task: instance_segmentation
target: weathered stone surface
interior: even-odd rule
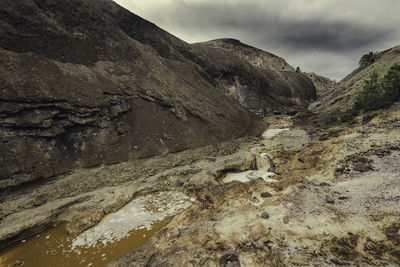
[[[76,168],[86,168],[163,154],[216,143],[247,135],[255,135],[261,132],[262,122],[255,116],[216,90],[212,80],[198,64],[183,53],[193,47],[108,0],[39,1],[35,0],[12,1],[7,0],[0,3],[1,18],[0,43],[0,148],[2,152],[0,176],[0,189],[66,173]]]
[[[249,152],[245,150],[253,138],[247,137],[213,145],[191,149],[180,152],[104,166],[100,166],[88,169],[84,168],[75,170],[71,173],[61,176],[56,179],[44,180],[39,184],[32,183],[4,190],[0,196],[0,248],[39,231],[48,226],[62,222],[70,222],[67,229],[70,234],[79,233],[87,228],[95,225],[103,216],[119,209],[139,194],[146,194],[150,192],[178,190],[185,190],[189,192],[208,191],[204,188],[216,185],[215,177],[211,173],[218,173],[232,165],[239,166],[246,166]],[[245,185],[236,188],[235,184],[228,187],[235,191],[245,189]],[[226,193],[226,187],[216,186],[221,189],[217,196]],[[215,158],[214,162],[203,160],[208,156]]]
[[[294,150],[302,148],[306,146],[311,140],[310,136],[309,135],[306,131],[299,129],[292,129],[294,130],[285,131],[279,134],[280,141],[282,145],[282,149],[286,151]]]
[[[241,265],[239,261],[239,257],[235,254],[225,254],[220,258],[220,262],[219,262],[221,267],[240,267]]]
[[[268,198],[273,196],[268,192],[264,192],[259,195],[263,198]]]
[[[315,134],[310,144],[296,150],[282,151],[279,137],[267,147],[259,143],[249,147],[252,152],[267,153],[275,160],[277,170],[280,174],[279,181],[272,185],[259,180],[254,180],[245,184],[240,183],[211,186],[205,189],[203,194],[198,194],[194,205],[176,217],[161,231],[152,238],[147,246],[138,249],[112,262],[109,266],[175,265],[218,266],[220,258],[227,254],[237,254],[242,266],[283,266],[366,265],[396,265],[400,256],[399,214],[400,167],[399,162],[400,153],[397,148],[400,141],[399,129],[390,130],[392,120],[399,117],[400,109],[385,112],[381,119],[379,129],[385,129],[365,135],[358,132],[362,127],[347,130],[337,139],[320,141]],[[366,162],[373,165],[374,169],[366,173],[353,172],[353,162]],[[339,161],[344,165],[349,164],[350,172],[345,172],[338,178],[334,173]],[[260,198],[262,192],[271,192],[272,196],[257,202],[253,197]],[[174,230],[188,228],[178,237]],[[266,211],[271,217],[264,220],[260,215]],[[326,200],[335,202],[330,204]]]
[[[306,75],[299,73],[283,59],[277,56],[242,43],[234,39],[219,39],[203,43],[195,44],[194,59],[212,78],[218,90],[235,99],[242,105],[248,109],[261,115],[271,114],[274,112],[291,112],[305,109],[309,103],[316,99],[316,89],[313,83]]]
[[[265,219],[269,219],[270,217],[269,213],[268,212],[264,212],[261,214],[261,218]]]
[[[304,73],[314,84],[316,88],[316,91],[318,96],[322,96],[323,95],[331,90],[333,90],[337,84],[336,82],[326,77],[321,76],[314,73]]]
[[[295,72],[283,59],[233,40],[216,41],[204,44],[189,45],[151,23],[133,14],[109,0],[74,0],[70,1],[50,0],[27,0],[17,1],[5,0],[0,3],[1,18],[0,61],[0,149],[5,152],[1,156],[0,189],[66,173],[76,168],[84,168],[148,157],[216,143],[247,135],[258,135],[263,122],[231,99],[223,95],[227,89],[242,90],[239,102],[248,109],[262,114],[272,110],[287,111],[302,108],[315,97],[315,89],[310,80],[301,74]]]
[[[336,203],[335,202],[334,198],[330,195],[327,195],[326,198],[326,202],[332,204]]]

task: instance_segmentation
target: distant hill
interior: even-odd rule
[[[196,49],[196,54],[202,59],[195,61],[215,80],[215,84],[218,90],[235,99],[241,104],[250,110],[261,115],[265,115],[274,112],[291,112],[303,109],[312,101],[316,100],[316,95],[315,86],[309,78],[298,72],[283,59],[275,55],[242,43],[234,39],[219,39],[203,43],[193,44]]]
[[[321,76],[314,73],[304,73],[314,84],[316,88],[317,96],[321,96],[333,89],[337,86],[337,83],[326,77]]]
[[[318,100],[310,105],[310,109],[317,112],[322,112],[343,111],[352,106],[359,91],[363,88],[363,84],[366,79],[368,79],[370,74],[375,71],[382,78],[391,66],[397,63],[400,63],[400,46],[396,46],[396,47],[377,53],[375,62],[365,67],[359,67],[341,81],[331,90],[322,95]]]

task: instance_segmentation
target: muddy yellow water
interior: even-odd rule
[[[66,231],[66,224],[61,224],[45,231],[25,239],[5,249],[0,252],[0,267],[11,266],[18,261],[23,262],[23,266],[30,267],[69,267],[92,266],[92,267],[103,266],[115,259],[143,245],[158,231],[165,225],[168,218],[162,221],[153,223],[151,230],[142,229],[131,231],[128,236],[118,241],[104,245],[99,241],[96,247],[84,248],[79,248],[79,250],[71,251],[70,247],[75,236],[68,235]]]

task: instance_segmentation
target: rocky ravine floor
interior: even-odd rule
[[[65,221],[70,222],[67,230],[71,233],[78,233],[98,223],[105,215],[118,210],[134,198],[156,192],[176,190],[181,191],[185,188],[190,188],[194,184],[186,184],[187,180],[195,174],[205,170],[211,173],[218,173],[226,169],[245,170],[251,168],[245,164],[252,164],[251,154],[243,152],[251,140],[244,138],[224,143],[146,159],[133,161],[90,169],[79,169],[53,180],[48,179],[35,183],[28,184],[13,190],[3,191],[0,197],[0,248],[52,224]]]
[[[314,131],[307,127],[310,137],[297,125],[291,125],[295,118],[269,118],[270,128],[298,128],[293,131],[283,131],[271,140],[259,140],[246,148],[257,157],[261,153],[267,153],[273,160],[278,182],[272,183],[258,178],[245,183],[236,182],[215,185],[215,174],[206,172],[199,173],[187,182],[197,181],[197,185],[190,185],[188,192],[197,198],[194,204],[176,217],[144,246],[113,262],[109,266],[296,266],[399,266],[400,260],[400,109],[394,108],[363,126],[351,128],[339,128],[328,131]]]
[[[269,131],[265,137],[254,140],[242,139],[218,145],[195,149],[144,160],[85,170],[77,170],[58,179],[29,185],[25,188],[3,193],[0,205],[0,239],[3,245],[38,231],[53,223],[68,221],[68,232],[77,234],[99,223],[105,215],[118,210],[133,199],[153,193],[169,191],[182,191],[192,198],[191,206],[176,216],[144,246],[113,262],[109,266],[256,266],[309,265],[313,266],[346,265],[387,265],[398,266],[400,261],[400,119],[400,109],[396,107],[363,126],[351,128],[339,128],[323,131],[306,124],[298,117],[277,116],[266,118],[269,129],[286,129],[282,131]],[[264,179],[253,178],[246,182],[223,183],[225,175],[234,172],[252,171],[256,177],[260,171],[277,174]]]

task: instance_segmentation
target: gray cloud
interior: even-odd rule
[[[214,1],[210,0],[116,0],[122,5],[188,42],[199,42],[217,38],[232,37],[283,57],[292,65],[299,66],[304,70],[311,71],[333,78],[339,79],[356,67],[358,58],[366,52],[385,49],[400,44],[400,35],[398,10],[400,10],[400,1],[394,0],[346,0],[253,0],[249,1],[229,0]]]

